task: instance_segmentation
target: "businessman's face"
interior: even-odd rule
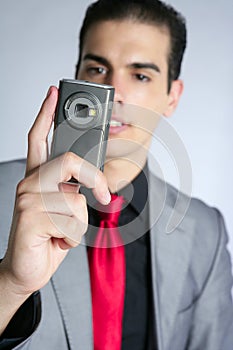
[[[146,150],[149,147],[153,131],[158,123],[159,117],[161,115],[169,116],[173,111],[178,100],[179,90],[177,86],[178,82],[173,82],[170,92],[168,94],[168,58],[170,46],[170,39],[167,29],[128,20],[122,21],[105,21],[97,23],[90,27],[85,36],[79,71],[77,78],[105,84],[113,85],[115,88],[115,103],[109,135],[109,140],[127,140],[127,142],[122,142],[123,147],[119,147],[120,143],[113,142],[109,142],[107,153],[108,157],[122,156],[133,152],[137,152],[139,147],[143,146]]]

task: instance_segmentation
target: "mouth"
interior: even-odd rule
[[[120,127],[125,124],[123,124],[123,123],[116,120],[111,120],[110,123],[110,127]]]
[[[117,134],[125,130],[128,126],[128,124],[122,122],[115,119],[111,119],[110,123],[109,134]]]

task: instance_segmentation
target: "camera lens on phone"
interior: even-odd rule
[[[67,120],[73,127],[77,128],[85,128],[89,126],[93,123],[96,123],[101,111],[101,105],[99,100],[92,94],[81,92],[72,95],[68,98],[66,102],[64,107],[65,115]]]
[[[77,103],[75,106],[74,110],[74,114],[75,118],[86,118],[89,114],[89,109],[87,105]]]

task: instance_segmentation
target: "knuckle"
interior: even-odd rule
[[[70,175],[73,171],[71,170],[74,168],[74,164],[78,164],[76,163],[82,158],[80,158],[72,152],[67,152],[63,154],[60,159],[61,163],[61,174],[62,178],[67,176],[67,171]]]
[[[66,223],[66,232],[63,232],[63,233],[66,237],[67,238],[71,241],[72,241],[74,245],[78,245],[76,244],[80,243],[82,234],[81,233],[81,228],[79,224],[77,223],[77,219],[70,217],[71,218],[67,218]]]
[[[88,223],[83,223],[82,225],[82,229],[80,231],[81,236],[83,236],[87,231],[88,227]]]
[[[80,242],[76,241],[74,241],[70,239],[69,241],[68,239],[68,243],[70,248],[74,248],[80,244]]]
[[[62,156],[63,158],[63,163],[65,167],[69,167],[73,165],[71,164],[73,164],[75,160],[75,156],[73,152],[67,152]]]
[[[76,238],[76,240],[80,241],[83,234],[87,231],[88,225],[88,217],[87,210],[83,209],[85,210],[79,210],[78,216],[72,217],[70,219],[69,226],[71,230],[74,234]]]
[[[79,229],[81,233],[82,236],[87,230],[88,228],[88,214],[87,207],[85,207],[80,213],[81,215],[77,218],[78,222]]]
[[[80,212],[85,212],[87,209],[86,197],[84,195],[80,194],[74,194],[72,200],[72,211],[75,216],[79,215]]]
[[[86,220],[76,219],[76,227],[77,237],[78,235],[77,240],[80,242],[82,238],[82,236],[86,233],[88,226],[88,222],[87,224]]]
[[[16,194],[19,196],[24,193],[26,192],[27,182],[26,178],[22,179],[18,184],[16,190]]]

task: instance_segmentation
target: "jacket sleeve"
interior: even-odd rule
[[[233,350],[233,307],[231,291],[232,287],[232,274],[231,270],[232,266],[230,256],[227,249],[227,235],[222,217],[220,213],[216,210],[218,219],[218,239],[217,246],[213,261],[207,278],[205,282],[201,293],[196,304],[190,338],[188,346],[188,350]]]
[[[36,329],[40,321],[41,317],[41,305],[40,292],[36,292],[31,295],[19,309],[11,320],[7,327],[3,333],[0,338],[0,350],[22,349],[26,348],[24,346],[26,345],[30,336]]]

